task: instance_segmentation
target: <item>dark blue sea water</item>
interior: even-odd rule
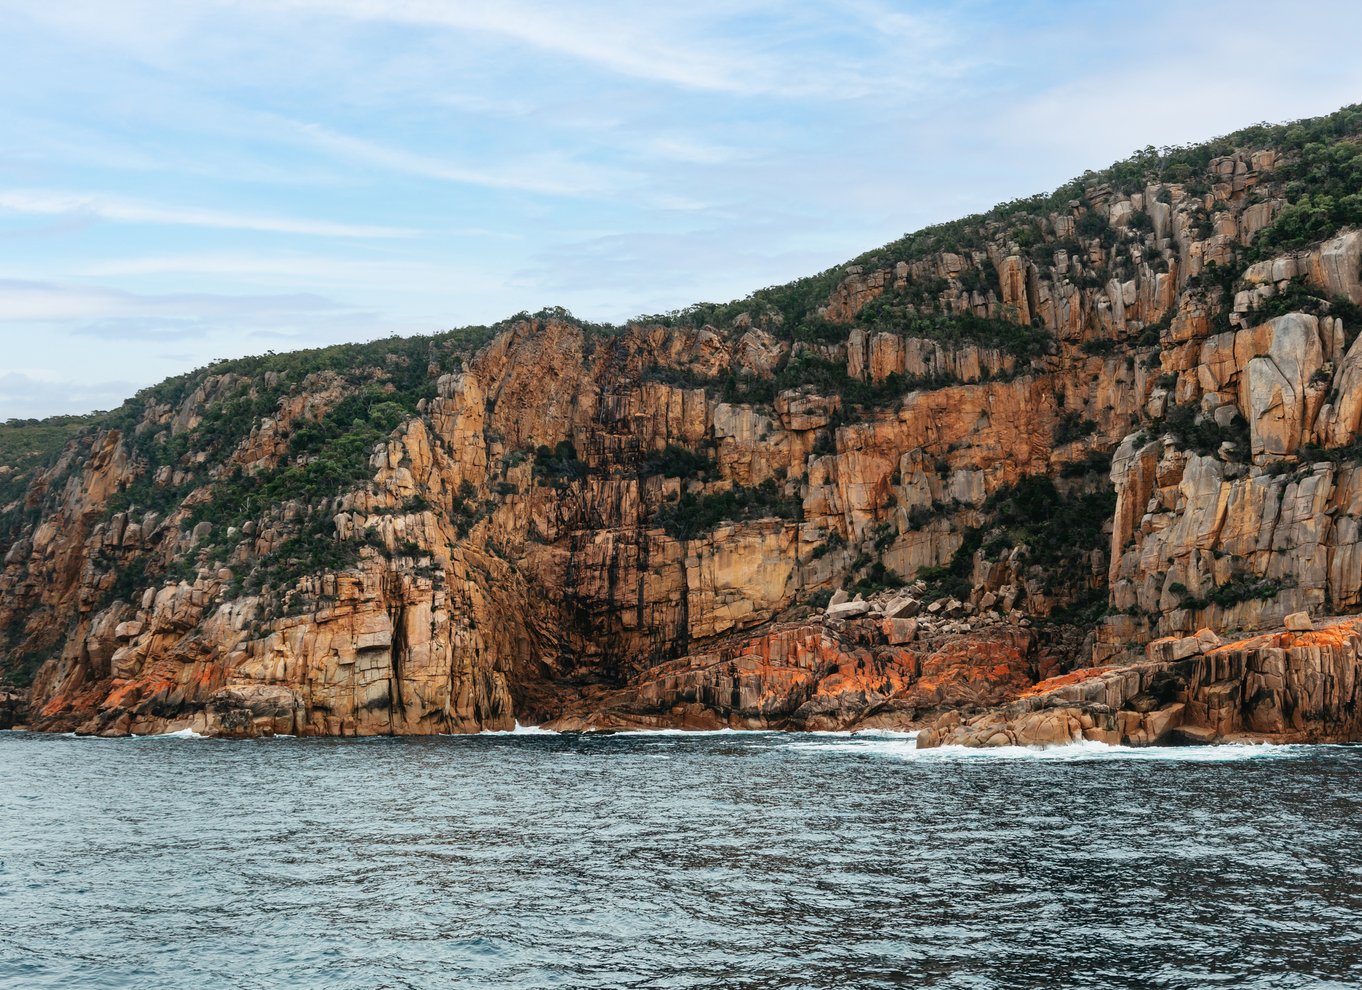
[[[1362,749],[1291,747],[1125,751],[1083,746],[1047,751],[920,752],[905,737],[755,734],[568,736],[533,734],[427,739],[218,741],[179,737],[104,741],[0,732],[0,986],[19,988],[638,988],[933,987],[937,988],[1356,987],[1362,984]]]

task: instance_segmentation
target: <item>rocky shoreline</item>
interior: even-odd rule
[[[918,730],[918,747],[1055,746],[1080,741],[1133,746],[1258,742],[1338,742],[1362,737],[1362,617],[1311,618],[1303,612],[1287,617],[1285,628],[1226,643],[1208,628],[1188,637],[1166,637],[1150,643],[1141,662],[1071,668],[1033,620],[1019,610],[999,611],[991,594],[975,604],[948,597],[925,602],[922,583],[866,597],[837,592],[823,611],[773,625],[759,634],[733,637],[713,649],[647,668],[625,686],[563,685],[523,715],[547,731],[592,733],[649,729]],[[76,723],[54,712],[29,713],[23,692],[0,694],[0,727],[110,736],[184,731],[225,738],[328,734],[370,735],[360,727],[332,734],[310,731],[291,692],[242,686],[217,691],[206,703],[116,710]]]

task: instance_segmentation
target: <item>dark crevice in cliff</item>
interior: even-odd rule
[[[405,707],[402,689],[403,661],[407,649],[406,618],[407,608],[405,602],[400,601],[389,606],[389,615],[392,627],[390,652],[389,707],[392,721],[400,717],[405,718]]]
[[[680,571],[680,597],[678,622],[674,638],[673,655],[677,657],[686,655],[690,650],[689,627],[689,614],[690,610],[689,593],[689,573],[685,563],[688,552],[688,543],[683,543],[683,552],[678,563]]]
[[[638,496],[636,500],[639,508],[634,531],[638,555],[636,586],[635,591],[635,618],[636,628],[645,629],[645,614],[646,577],[650,561],[650,546],[645,527],[646,510],[641,478],[638,485]],[[655,647],[655,637],[649,637],[654,640]]]

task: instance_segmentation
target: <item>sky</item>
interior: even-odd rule
[[[723,301],[824,269],[920,227],[1045,190],[1146,147],[1202,140],[1251,123],[1314,116],[1362,99],[1362,6],[1352,2],[1164,2],[892,2],[888,0],[691,0],[683,5],[529,0],[0,0],[0,420],[113,408],[138,388],[220,358],[491,322],[557,304],[586,319],[617,322],[702,301]]]

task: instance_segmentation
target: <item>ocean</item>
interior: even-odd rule
[[[462,737],[221,741],[184,735],[111,740],[0,732],[0,987],[25,988],[727,988],[1316,988],[1362,987],[1362,747],[1236,746],[1140,750],[1078,745],[1048,750],[916,750],[912,736],[894,734],[654,733],[578,736],[530,731]]]

